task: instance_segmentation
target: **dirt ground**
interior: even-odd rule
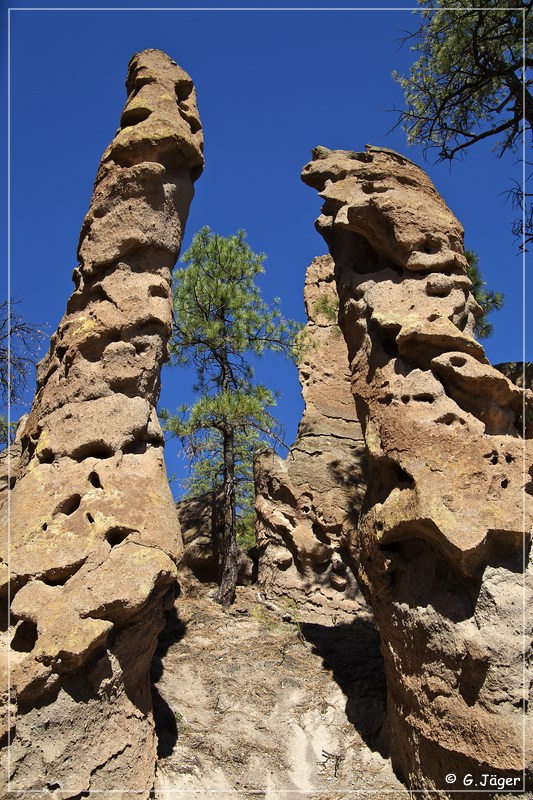
[[[352,623],[328,626],[302,618],[289,600],[286,608],[268,609],[254,587],[239,587],[236,604],[226,611],[208,597],[210,588],[196,583],[185,589],[168,618],[153,665],[154,704],[160,754],[154,798],[158,800],[178,800],[192,798],[288,800],[308,797],[317,800],[347,800],[351,798],[406,800],[410,795],[394,774],[386,755],[385,735],[382,729],[385,709],[385,685],[377,634],[369,616],[364,613]]]

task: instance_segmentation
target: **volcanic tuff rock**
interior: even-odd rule
[[[333,255],[340,305],[339,321],[348,345],[353,391],[369,458],[368,488],[352,551],[381,635],[388,689],[388,715],[393,763],[411,788],[447,790],[446,773],[454,773],[460,782],[450,788],[462,789],[462,777],[469,772],[479,782],[483,773],[512,779],[504,788],[521,788],[523,757],[523,704],[528,692],[523,680],[522,603],[530,610],[532,596],[531,567],[527,568],[532,517],[531,448],[521,437],[523,392],[490,365],[472,333],[478,308],[469,290],[461,227],[423,171],[395,152],[370,147],[363,153],[317,149],[302,174],[304,182],[319,190],[324,203],[317,225]],[[526,445],[526,471],[521,470]]]
[[[74,271],[75,288],[46,357],[38,367],[36,400],[20,434],[21,454],[12,477],[10,574],[11,580],[11,788],[16,790],[47,789],[60,798],[86,791],[114,789],[118,799],[134,789],[147,798],[154,780],[155,746],[148,672],[167,603],[173,603],[177,560],[182,548],[176,511],[169,489],[163,459],[163,438],[155,410],[172,322],[171,270],[178,256],[195,180],[203,170],[202,139],[192,79],[166,55],[154,49],[133,56],[126,81],[128,98],[116,136],[101,158],[90,207],[79,238],[79,266]],[[7,549],[2,546],[3,592],[7,589]]]
[[[339,621],[349,621],[364,602],[356,583],[347,546],[347,537],[355,525],[365,487],[364,466],[364,446],[351,395],[346,346],[336,322],[337,297],[333,280],[333,262],[330,256],[322,256],[314,259],[307,271],[304,295],[309,322],[306,328],[307,348],[298,366],[305,408],[296,439],[285,461],[273,453],[261,454],[255,465],[257,528],[259,559],[259,582],[268,598],[292,598],[301,610],[313,611],[313,619],[334,617]]]
[[[181,500],[176,504],[184,546],[183,554],[179,564],[180,584],[188,580],[197,580],[204,582],[220,583],[221,578],[220,547],[223,525],[223,493],[208,492],[202,495]],[[238,585],[245,585],[252,582],[253,564],[252,560],[240,546],[237,550],[238,564]]]
[[[501,372],[515,384],[522,388],[533,390],[533,362],[507,362],[495,365],[494,365],[497,370]]]

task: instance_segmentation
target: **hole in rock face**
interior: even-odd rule
[[[81,497],[79,494],[75,494],[63,501],[57,508],[56,513],[62,513],[68,516],[75,512],[79,508],[81,501]]]
[[[175,88],[176,102],[179,104],[184,101],[188,99],[192,91],[193,87],[192,81],[184,79],[179,81],[175,84]]]
[[[49,586],[64,586],[67,582],[72,576],[73,572],[69,570],[66,574],[64,571],[58,573],[55,575],[50,575],[41,579],[43,583]]]
[[[453,366],[457,367],[461,367],[465,365],[466,363],[466,358],[465,358],[461,356],[455,355],[450,357],[450,362]]]
[[[436,419],[435,422],[447,425],[447,426],[451,425],[455,422],[460,423],[458,424],[465,425],[465,420],[459,417],[453,413],[446,413]]]
[[[131,127],[147,119],[152,113],[150,109],[144,108],[137,108],[133,107],[125,110],[122,115],[120,123],[122,129]]]
[[[312,531],[315,536],[321,543],[329,545],[332,542],[324,529],[320,524],[315,522],[312,526]]]
[[[509,479],[505,478],[501,480],[501,487],[503,488],[507,488],[509,484]]]
[[[94,523],[94,518],[90,512],[86,512],[86,517],[89,523],[92,524]]]
[[[85,556],[77,562],[54,568],[49,569],[44,573],[37,577],[40,581],[48,586],[56,587],[57,586],[64,586],[73,576],[77,574],[84,564],[86,560]]]
[[[149,292],[149,296],[154,297],[159,297],[164,299],[168,299],[169,292],[168,288],[162,284],[155,284],[150,286],[148,292]]]
[[[485,454],[484,457],[485,458],[489,459],[489,462],[494,465],[498,464],[499,460],[498,452],[494,450],[489,453]]]
[[[452,289],[452,284],[441,284],[433,282],[428,282],[426,289],[426,293],[428,296],[437,297],[443,298],[449,295]],[[436,315],[432,315],[436,317]]]
[[[96,471],[94,471],[90,473],[89,477],[89,481],[94,488],[103,488],[98,474]]]
[[[90,297],[91,301],[104,302],[111,302],[108,294],[100,283],[95,283],[91,288],[90,293]]]
[[[117,546],[125,540],[129,534],[134,532],[133,529],[117,526],[112,528],[107,532],[105,538],[112,548],[113,547]]]
[[[149,444],[145,441],[135,441],[123,447],[123,454],[126,455],[131,454],[136,455],[140,455],[145,453]]]
[[[71,454],[71,457],[78,462],[80,462],[88,458],[105,459],[110,458],[114,453],[111,447],[103,443],[97,442],[99,443],[88,443],[80,447]]]
[[[58,359],[61,362],[66,354],[68,348],[64,346],[57,346],[55,352]]]
[[[11,649],[16,651],[30,653],[34,648],[38,637],[36,624],[32,621],[28,620],[24,620],[19,623],[16,629],[15,634],[11,642]]]
[[[420,393],[415,395],[414,394],[413,398],[415,401],[422,402],[433,403],[435,399],[433,395],[429,393]]]
[[[200,130],[201,130],[201,124],[195,115],[191,111],[188,106],[187,102],[179,102],[178,105],[182,116],[188,124],[192,134],[194,134]]]
[[[441,250],[442,244],[440,241],[430,236],[425,238],[425,240],[421,248],[421,251],[427,254],[436,254]]]
[[[43,531],[46,531],[48,529],[48,525],[46,522],[42,524],[42,527],[41,525]]]

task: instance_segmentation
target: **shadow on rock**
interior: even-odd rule
[[[331,671],[332,676],[347,698],[346,713],[348,719],[369,747],[387,758],[389,749],[385,723],[386,713],[386,686],[383,660],[380,650],[379,633],[370,621],[356,619],[353,623],[334,626],[326,626],[313,623],[301,623],[302,636],[313,645],[313,652],[322,658],[324,668]]]
[[[155,730],[158,742],[157,753],[160,758],[170,756],[178,739],[178,728],[175,714],[166,701],[161,695],[156,685],[162,677],[164,669],[163,664],[163,659],[172,645],[178,642],[183,638],[186,628],[184,623],[180,620],[173,606],[166,614],[166,620],[165,625],[159,637],[157,647],[152,661],[150,674]]]

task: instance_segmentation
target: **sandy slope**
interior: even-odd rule
[[[289,603],[285,609],[296,621],[283,621],[283,614],[270,610],[258,601],[255,587],[239,587],[236,604],[228,612],[210,600],[204,587],[191,587],[178,600],[160,642],[153,673],[160,755],[155,796],[157,800],[199,797],[278,800],[302,797],[332,799],[378,797],[407,799],[408,794],[379,750],[385,751],[383,730],[385,691],[378,637],[368,615],[350,625],[326,626],[300,619]]]

